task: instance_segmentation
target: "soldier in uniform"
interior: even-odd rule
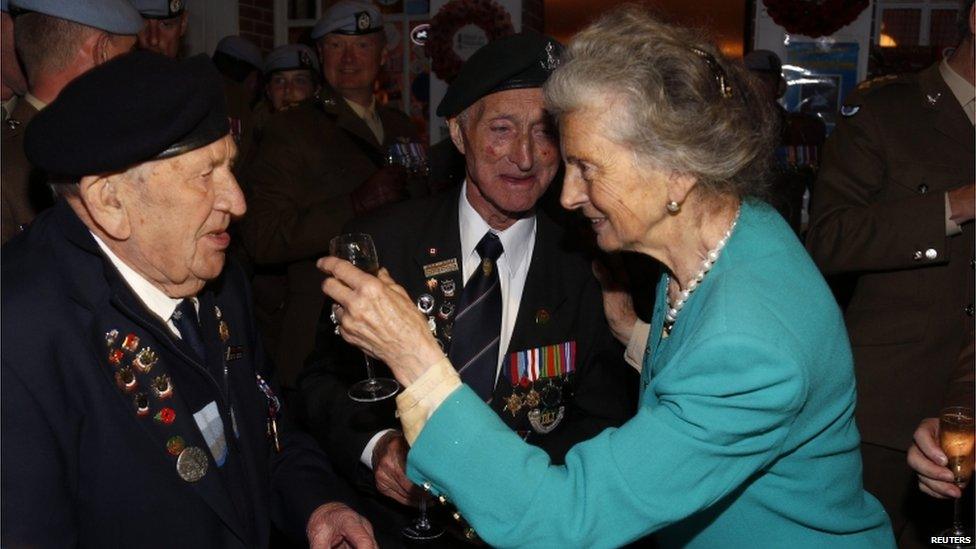
[[[966,33],[952,56],[917,74],[887,77],[861,84],[842,105],[840,122],[825,146],[824,161],[813,192],[811,223],[806,246],[824,273],[859,273],[854,293],[845,314],[853,349],[857,378],[857,422],[861,431],[865,487],[880,499],[892,519],[895,534],[903,546],[925,544],[940,524],[924,524],[924,510],[934,508],[932,500],[920,497],[905,458],[916,425],[923,418],[936,417],[961,352],[973,332],[974,256],[974,132],[973,13],[971,0],[962,15]]]
[[[227,101],[232,135],[239,147],[252,118],[252,111],[261,68],[263,62],[261,53],[257,46],[243,37],[233,35],[222,38],[218,43],[212,58],[215,65],[223,76],[225,97]]]
[[[348,224],[346,231],[372,234],[381,264],[406,289],[465,378],[516,433],[546,451],[555,463],[561,463],[569,447],[629,418],[635,408],[636,378],[622,360],[623,349],[611,335],[604,316],[600,288],[574,238],[536,205],[560,169],[559,147],[543,104],[541,87],[555,66],[560,46],[552,39],[534,34],[518,34],[485,45],[468,60],[438,107],[437,114],[447,118],[453,142],[466,158],[466,182],[454,191],[396,205]],[[336,337],[327,307],[320,322],[316,354],[303,374],[300,386],[310,429],[322,445],[329,448],[337,468],[397,518],[373,522],[402,525],[417,514],[404,506],[416,502],[417,490],[404,474],[408,446],[394,416],[394,399],[363,405],[346,396],[351,383],[364,378],[363,354]],[[491,315],[465,312],[473,292],[494,272],[499,302]],[[493,248],[497,264],[483,264]]]
[[[70,0],[13,0],[10,5],[18,12],[14,26],[16,47],[28,78],[29,90],[4,124],[1,144],[0,189],[2,193],[2,242],[9,240],[40,211],[53,203],[50,191],[46,186],[46,176],[32,167],[23,153],[23,132],[28,122],[48,103],[54,100],[65,86],[75,78],[95,66],[132,49],[143,22],[127,0],[99,0],[81,3]]]
[[[343,488],[311,438],[289,427],[281,417],[280,403],[267,381],[267,365],[253,320],[246,280],[238,266],[225,263],[228,223],[245,212],[244,198],[229,168],[236,150],[230,135],[219,75],[205,55],[179,61],[141,50],[121,57],[81,76],[29,125],[24,143],[34,164],[59,175],[57,204],[41,215],[23,235],[2,249],[3,340],[0,394],[3,436],[1,543],[11,547],[268,547],[272,522],[292,539],[323,549],[345,542],[356,547],[376,547],[369,524],[342,502]],[[120,104],[126,104],[126,116],[116,116]]]
[[[287,271],[287,298],[275,304],[276,296],[255,295],[260,307],[281,311],[281,326],[261,326],[278,337],[273,355],[283,384],[290,389],[314,343],[315,326],[324,300],[320,287],[323,276],[314,266],[315,259],[328,252],[328,243],[353,216],[404,198],[407,178],[402,168],[385,165],[389,150],[416,139],[416,131],[408,117],[394,108],[379,106],[373,97],[374,85],[386,55],[382,16],[372,4],[342,0],[328,9],[312,31],[321,59],[323,76],[329,88],[313,99],[270,118],[251,160],[240,170],[252,209],[241,225],[245,247],[257,267]]]
[[[9,0],[0,0],[0,96],[2,115],[2,120],[6,121],[15,108],[18,101],[27,91],[27,83],[15,53],[13,30],[13,22],[9,12]]]
[[[131,0],[132,4],[139,12],[145,21],[145,25],[138,35],[140,48],[153,51],[174,58],[179,55],[183,37],[187,31],[188,19],[188,13],[185,7],[184,0]]]

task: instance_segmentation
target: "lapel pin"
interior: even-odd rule
[[[926,95],[926,99],[929,104],[934,106],[937,103],[941,96],[941,92],[936,92],[938,93],[931,94],[931,93]]]
[[[424,314],[430,314],[433,310],[435,305],[435,301],[432,295],[428,294],[422,294],[417,300],[417,306],[420,311]]]
[[[431,256],[436,256],[438,251],[436,247],[431,247],[429,248],[428,249],[428,254]]]
[[[151,384],[151,388],[157,399],[166,399],[173,395],[173,389],[171,380],[169,376],[164,374],[154,378]]]
[[[110,348],[115,345],[118,339],[119,335],[119,331],[116,329],[112,329],[105,333],[105,338],[106,346]]]
[[[134,353],[138,349],[139,339],[135,334],[131,333],[126,335],[121,345],[124,350]]]
[[[230,338],[230,332],[229,327],[226,321],[220,319],[218,327],[219,336],[222,342],[226,343]]]
[[[181,453],[185,447],[185,443],[184,439],[180,436],[176,435],[171,437],[167,440],[166,445],[167,452],[171,455],[175,457]]]
[[[119,349],[112,349],[109,353],[108,359],[111,364],[115,366],[119,365],[124,357],[124,353]]]
[[[550,319],[550,314],[548,310],[544,308],[541,308],[537,310],[535,317],[535,322],[540,325],[544,325],[548,323]]]
[[[426,281],[426,285],[429,291],[431,291],[431,292],[435,291],[438,286],[438,282],[436,278],[431,278]]]
[[[162,409],[154,415],[154,420],[159,423],[165,425],[171,425],[175,421],[176,415],[175,411],[171,407],[167,407]]]
[[[158,360],[158,355],[149,347],[145,347],[139,351],[132,363],[135,368],[142,373],[148,373],[156,363]]]
[[[445,298],[450,298],[454,296],[456,291],[456,284],[454,280],[450,279],[446,279],[441,282],[441,289],[443,294]]]
[[[149,401],[147,395],[141,392],[134,395],[134,402],[136,410],[138,416],[143,416],[148,415],[149,411]]]

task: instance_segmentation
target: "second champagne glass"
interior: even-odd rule
[[[362,233],[346,233],[333,238],[330,242],[330,254],[334,256],[348,261],[360,269],[375,276],[379,269],[379,262],[373,241],[370,235]],[[374,377],[373,366],[368,356],[365,356],[367,379],[358,382],[351,386],[348,392],[351,399],[361,402],[374,402],[388,398],[396,394],[400,387],[394,379]]]
[[[940,445],[948,460],[947,467],[952,471],[955,484],[962,490],[972,477],[974,470],[974,446],[976,446],[976,427],[973,409],[965,407],[950,407],[942,410],[939,419],[939,435]],[[954,500],[954,514],[952,527],[939,533],[940,537],[948,538],[952,541],[942,546],[953,547],[971,547],[970,543],[956,543],[952,540],[972,539],[972,531],[964,527],[960,513],[961,497]]]

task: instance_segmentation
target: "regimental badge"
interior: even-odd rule
[[[175,421],[176,415],[175,411],[171,407],[166,407],[157,412],[154,416],[154,420],[159,423],[165,425],[171,425]]]
[[[445,298],[450,298],[455,296],[456,290],[456,284],[454,280],[450,279],[446,279],[441,282],[441,289],[443,294]]]
[[[126,335],[122,342],[121,347],[130,353],[134,353],[138,349],[139,339],[135,334],[131,333]]]
[[[456,258],[449,259],[429,264],[423,266],[424,276],[426,278],[430,278],[450,273],[459,271],[458,262]]]
[[[151,389],[154,395],[158,399],[166,399],[172,396],[173,392],[173,387],[171,379],[169,375],[164,374],[154,378],[151,383]]]
[[[438,286],[438,280],[434,278],[431,278],[426,281],[426,285],[428,289],[428,290],[432,292],[436,290]]]
[[[218,324],[218,328],[219,336],[222,342],[226,343],[230,338],[230,332],[229,327],[226,321],[220,320]]]
[[[565,406],[561,406],[557,409],[546,409],[542,410],[536,409],[531,410],[528,414],[528,418],[531,425],[536,432],[542,434],[547,434],[556,428],[564,418],[565,410]]]
[[[455,305],[450,302],[446,302],[441,305],[438,311],[438,317],[443,320],[448,320],[454,313],[455,309]]]
[[[171,0],[169,4],[170,15],[177,15],[182,11],[183,7],[183,0]]]
[[[149,347],[145,347],[138,352],[135,358],[132,362],[132,364],[140,373],[148,373],[158,361],[158,356],[156,352]]]
[[[521,396],[517,393],[513,392],[510,396],[505,399],[506,404],[502,410],[509,411],[514,418],[523,405],[523,400]]]
[[[167,452],[171,455],[175,457],[181,453],[185,447],[185,443],[184,439],[180,436],[176,435],[176,436],[171,437],[167,440],[166,445]]]
[[[432,295],[428,294],[423,294],[417,298],[417,306],[420,311],[421,312],[426,315],[430,314],[433,310],[435,306],[435,301]]]
[[[311,58],[306,50],[299,50],[299,62],[300,66],[305,67],[312,67]]]
[[[843,105],[840,110],[841,115],[845,117],[851,117],[855,115],[859,110],[861,106],[853,105]]]
[[[531,408],[535,408],[539,406],[541,402],[541,398],[539,394],[534,387],[524,396],[524,403],[526,407]]]
[[[115,376],[116,381],[120,389],[124,392],[129,393],[136,389],[137,385],[136,377],[129,366],[123,366],[116,371]]]
[[[105,333],[105,338],[106,346],[111,349],[117,341],[119,336],[119,331],[116,329],[112,329]]]
[[[559,60],[553,55],[554,51],[554,47],[553,42],[549,41],[546,46],[545,50],[546,56],[545,60],[540,61],[540,65],[545,69],[549,71],[555,70],[559,65]]]
[[[368,30],[371,25],[371,18],[369,12],[363,11],[355,14],[356,20],[357,29],[361,31]]]
[[[222,318],[222,312],[218,305],[217,307],[215,304],[214,309],[215,316],[218,321],[223,319]]]
[[[932,93],[926,94],[926,99],[929,104],[933,106],[937,104],[941,96],[941,92],[937,92],[933,94]]]
[[[138,392],[134,397],[134,401],[136,412],[138,416],[145,416],[149,414],[149,400],[147,395],[142,392]]]
[[[190,446],[183,449],[179,454],[177,461],[176,468],[179,475],[184,481],[193,483],[199,481],[207,472],[209,464],[206,454],[203,450],[197,447]]]
[[[108,358],[109,362],[114,366],[120,365],[125,356],[122,350],[118,349],[112,349],[109,353]]]
[[[18,128],[21,124],[21,121],[13,118],[9,118],[6,122],[7,126],[10,130],[14,130]]]
[[[493,263],[490,259],[486,258],[482,262],[482,267],[483,273],[485,277],[490,277],[492,272],[493,267]]]

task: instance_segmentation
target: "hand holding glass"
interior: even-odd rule
[[[948,460],[946,466],[953,472],[954,482],[961,490],[970,480],[974,471],[974,446],[976,446],[976,427],[973,409],[964,407],[950,407],[942,410],[939,419],[939,437],[940,445]],[[954,501],[954,518],[952,527],[940,533],[939,536],[953,538],[972,538],[972,532],[964,527],[960,514],[960,497]],[[969,545],[950,543],[949,547],[964,547]]]
[[[330,241],[330,255],[346,260],[362,270],[375,276],[379,270],[379,261],[372,238],[368,234],[358,233],[348,233],[337,236]],[[351,387],[348,392],[351,399],[361,402],[374,402],[388,398],[396,394],[400,387],[394,379],[374,377],[373,367],[369,357],[365,355],[365,361],[367,372],[367,379],[358,382]]]

